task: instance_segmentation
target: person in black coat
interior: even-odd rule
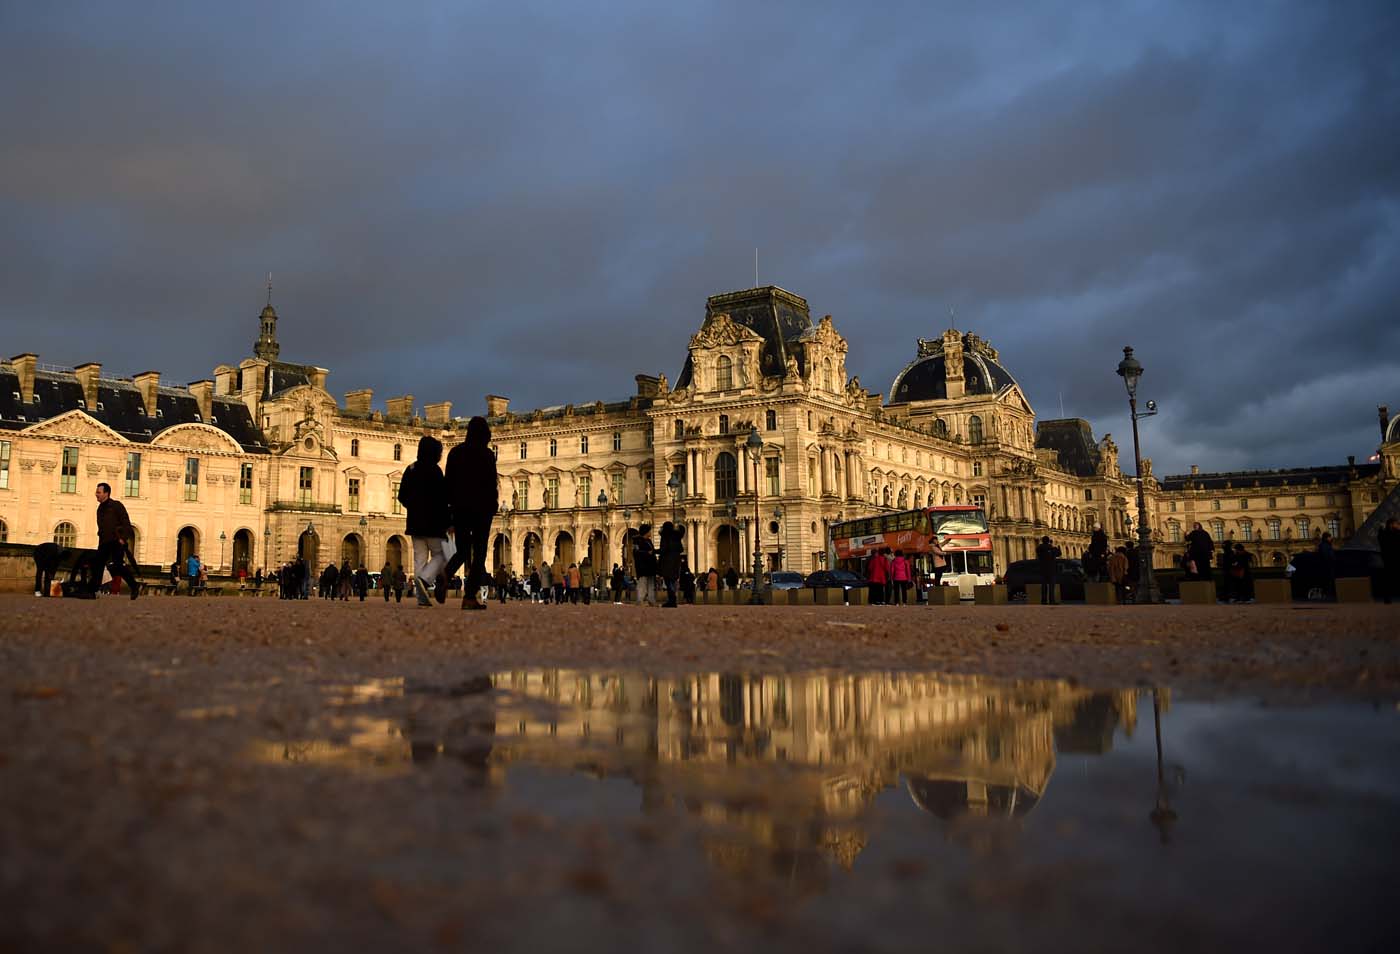
[[[615,605],[620,605],[623,591],[625,588],[625,574],[619,564],[614,564],[611,575],[611,589],[613,601]]]
[[[660,532],[659,569],[667,591],[667,598],[664,607],[673,608],[677,607],[677,591],[682,559],[683,532],[667,520],[662,526]]]
[[[489,583],[485,566],[491,522],[498,509],[498,479],[495,456],[490,447],[491,433],[486,418],[475,416],[469,420],[465,440],[448,454],[445,480],[456,538],[457,549],[443,572],[449,579],[465,563],[467,570],[462,609],[484,610],[487,605],[478,599],[479,588]]]
[[[1191,532],[1186,535],[1187,551],[1187,559],[1195,564],[1194,572],[1191,574],[1195,579],[1208,580],[1212,579],[1212,570],[1214,547],[1214,542],[1209,533],[1205,531],[1200,523],[1196,521]]]
[[[405,531],[412,538],[415,564],[414,584],[420,607],[431,605],[426,583],[435,582],[435,595],[439,603],[446,600],[447,583],[442,571],[444,566],[443,545],[451,520],[445,479],[439,464],[442,454],[442,443],[428,434],[419,440],[416,460],[404,472],[399,489],[399,500],[407,512]]]
[[[1036,558],[1041,581],[1041,603],[1052,605],[1057,604],[1054,587],[1057,567],[1057,561],[1061,554],[1060,549],[1053,545],[1049,536],[1043,536],[1041,542],[1036,549]]]
[[[65,551],[54,542],[50,541],[37,545],[31,554],[35,564],[35,596],[47,598],[50,594],[54,577],[62,561]]]

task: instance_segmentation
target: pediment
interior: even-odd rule
[[[344,469],[344,475],[349,478],[364,478],[364,471],[357,466],[352,466]]]
[[[731,346],[755,342],[760,343],[764,340],[761,335],[749,328],[736,322],[726,313],[718,313],[707,318],[701,328],[691,339],[689,344],[690,350]]]
[[[226,453],[243,454],[243,447],[226,433],[210,425],[199,423],[181,423],[163,430],[152,438],[151,445],[155,446],[215,453]]]
[[[999,397],[999,401],[1004,405],[1022,410],[1034,414],[1033,410],[1018,385],[1012,384],[1005,387]]]
[[[21,433],[34,436],[89,442],[105,442],[130,443],[126,438],[111,428],[93,418],[81,410],[72,410],[43,421],[39,422],[24,429]]]

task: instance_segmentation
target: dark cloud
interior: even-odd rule
[[[817,314],[831,313],[852,342],[851,370],[881,389],[911,355],[914,338],[956,323],[992,339],[1044,418],[1065,410],[1127,438],[1121,386],[1112,372],[1124,342],[1136,345],[1163,413],[1148,425],[1148,449],[1162,470],[1328,463],[1375,447],[1375,404],[1400,405],[1400,57],[1400,7],[1388,2],[1327,4],[1081,3],[1009,12],[957,4],[610,4],[592,9],[529,4],[433,4],[9,5],[0,10],[0,322],[7,354],[29,349],[58,364],[100,359],[115,372],[157,367],[173,379],[195,379],[251,350],[264,272],[275,272],[284,355],[332,368],[331,387],[452,399],[465,412],[496,391],[523,407],[625,397],[636,372],[678,372],[707,295],[750,285],[756,245],[762,278],[807,296]]]

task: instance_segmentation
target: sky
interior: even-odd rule
[[[1114,370],[1128,344],[1146,368],[1139,394],[1161,407],[1142,432],[1156,474],[1365,461],[1378,445],[1377,404],[1400,405],[1400,2],[872,2],[295,2],[3,3],[0,20],[0,351],[71,366],[95,359],[112,375],[154,369],[182,383],[250,355],[271,271],[283,359],[330,368],[329,389],[453,401],[455,414],[482,413],[485,393],[509,395],[513,409],[628,398],[636,373],[678,375],[709,295],[753,286],[756,247],[760,280],[802,295],[849,339],[848,371],[882,392],[927,338],[954,324],[990,340],[1042,419],[1076,415],[1113,434],[1132,470],[1125,392]]]

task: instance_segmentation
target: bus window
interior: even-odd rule
[[[963,534],[986,533],[988,528],[983,511],[964,511],[960,512],[942,513],[934,512],[931,516],[935,524],[936,532],[942,534]]]

